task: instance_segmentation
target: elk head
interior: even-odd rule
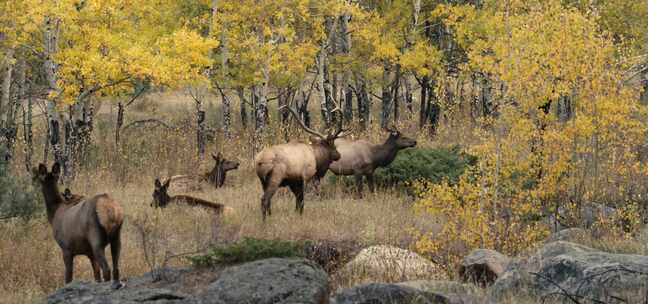
[[[154,185],[155,188],[153,194],[153,201],[151,204],[152,207],[158,208],[162,208],[166,206],[169,202],[171,198],[167,193],[170,183],[170,178],[164,184],[160,182],[160,180],[156,178]]]
[[[389,137],[386,142],[392,144],[398,149],[403,149],[417,146],[417,141],[402,135],[402,133],[392,126],[390,127],[384,127],[385,131],[389,132]]]
[[[302,129],[311,135],[309,138],[311,145],[316,148],[321,152],[319,153],[325,153],[326,158],[332,161],[338,161],[341,157],[340,153],[337,150],[334,143],[337,138],[343,137],[347,135],[345,130],[340,127],[336,128],[333,132],[330,132],[326,135],[320,132],[314,130],[308,127],[304,124],[295,110],[287,106],[283,106],[283,107],[279,109],[287,108],[294,118],[299,124]]]
[[[43,163],[39,164],[38,168],[32,168],[32,176],[34,181],[38,181],[42,186],[49,186],[51,187],[56,186],[60,176],[61,168],[58,162],[52,166],[51,172],[48,172],[47,168]]]
[[[215,161],[214,168],[209,172],[206,175],[207,180],[211,183],[218,188],[219,187],[223,186],[226,178],[226,174],[228,171],[238,169],[239,163],[235,161],[226,160],[223,156],[221,152],[216,155],[212,153],[212,157]]]
[[[239,162],[235,161],[228,160],[223,157],[221,152],[220,152],[216,155],[212,153],[212,157],[216,162],[216,164],[213,170],[215,169],[221,164],[224,171],[228,171],[238,169],[239,165],[240,165]]]

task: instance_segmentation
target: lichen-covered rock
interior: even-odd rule
[[[318,304],[328,302],[328,289],[329,281],[326,272],[318,265],[311,261],[303,259],[286,259],[272,258],[247,263],[224,270],[216,281],[209,285],[207,289],[200,297],[203,303],[226,304],[243,304],[254,303],[258,304],[285,303]]]
[[[381,245],[363,249],[348,263],[337,273],[336,281],[340,282],[342,286],[352,286],[363,283],[376,282],[383,282],[387,283],[408,281],[424,279],[423,280],[447,279],[446,273],[438,266],[432,262],[411,251],[391,246]]]

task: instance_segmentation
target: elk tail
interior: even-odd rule
[[[96,213],[98,220],[99,224],[105,231],[107,236],[111,237],[119,230],[123,222],[124,216],[124,212],[120,205],[106,194],[103,194],[96,197]]]
[[[270,163],[271,164],[262,164],[260,168],[259,169],[263,170],[258,175],[261,181],[264,191],[267,187],[269,182],[270,177],[272,174],[274,168],[274,164]]]

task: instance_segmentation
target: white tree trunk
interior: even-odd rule
[[[0,128],[4,127],[8,115],[11,110],[11,87],[13,71],[14,67],[13,59],[13,50],[11,49],[7,52],[5,60],[6,64],[3,71],[2,90],[2,95],[0,98]]]

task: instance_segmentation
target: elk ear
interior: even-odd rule
[[[212,158],[218,162],[222,157],[222,153],[221,152],[217,152],[219,153],[217,154],[212,153]]]
[[[171,178],[170,178],[164,183],[163,188],[165,188],[165,189],[169,187],[171,180]]]
[[[57,161],[52,167],[51,173],[56,177],[60,176],[61,168],[59,163]]]
[[[323,140],[322,139],[316,136],[309,136],[309,140],[311,144],[314,144],[319,143]]]
[[[37,175],[45,176],[48,172],[47,173],[47,168],[44,164],[40,163],[37,170],[34,170]]]
[[[162,185],[159,179],[157,177],[155,180],[155,188],[158,189],[162,187]]]

